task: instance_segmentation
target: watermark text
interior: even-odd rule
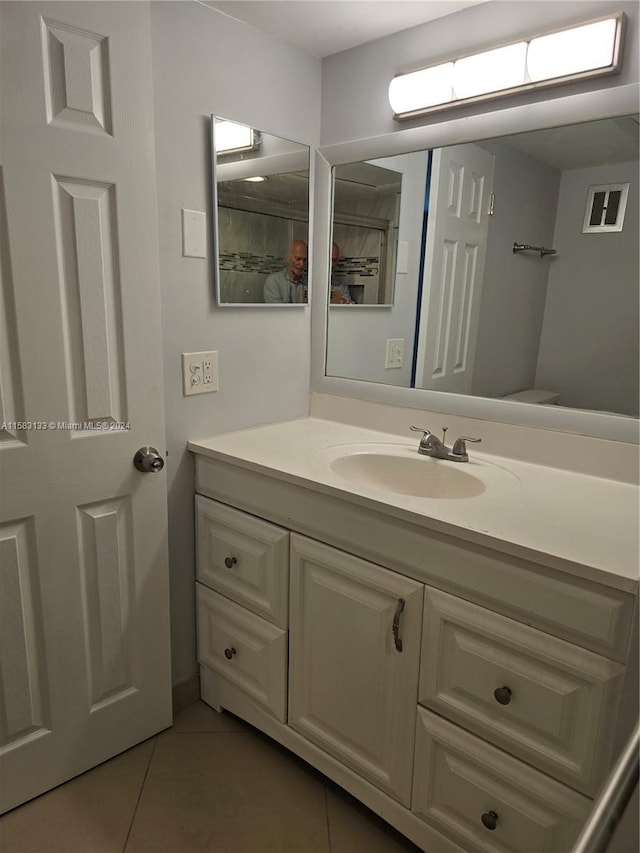
[[[122,421],[87,421],[79,422],[53,421],[28,421],[5,421],[0,424],[0,430],[9,432],[26,430],[45,431],[122,431],[130,429],[130,423]]]

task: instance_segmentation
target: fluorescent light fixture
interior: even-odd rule
[[[626,17],[620,12],[591,21],[542,34],[414,71],[396,75],[389,85],[389,100],[396,120],[408,119],[452,107],[548,87],[581,79],[619,73],[622,63],[622,44]]]
[[[259,134],[251,127],[226,120],[216,119],[214,133],[215,150],[217,155],[226,155],[232,153],[239,153],[256,149],[260,146]]]
[[[266,177],[262,176],[251,176],[253,177],[248,177],[241,179],[242,181],[255,183],[264,182],[267,180]]]

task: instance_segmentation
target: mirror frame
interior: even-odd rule
[[[211,113],[210,118],[209,144],[211,168],[211,195],[212,205],[211,226],[212,266],[216,308],[281,308],[305,308],[311,304],[312,296],[311,265],[312,253],[314,209],[312,201],[314,192],[314,148],[310,143],[288,138],[269,130],[255,128],[245,122]],[[215,149],[215,132],[214,128],[216,120],[229,121],[249,127],[261,135],[272,136],[302,146],[308,150],[307,234],[308,255],[307,264],[308,292],[308,302],[297,303],[223,302],[221,298],[220,280],[218,195],[216,174],[217,170],[217,161]]]
[[[427,125],[398,130],[384,135],[321,147],[315,154],[314,214],[312,279],[317,285],[312,300],[312,325],[311,388],[312,392],[382,403],[440,413],[544,429],[575,433],[591,437],[632,444],[640,444],[640,421],[634,418],[554,406],[545,406],[380,384],[325,375],[327,340],[328,302],[327,293],[330,266],[331,200],[331,170],[332,166],[431,148],[436,148],[578,123],[637,114],[640,95],[640,82],[461,118],[448,118]]]

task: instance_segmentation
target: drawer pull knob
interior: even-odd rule
[[[227,660],[231,660],[232,658],[236,653],[236,649],[233,647],[229,648],[225,648],[224,653]]]
[[[231,568],[237,564],[237,559],[233,556],[229,556],[225,558],[224,562],[226,567],[230,569]]]
[[[403,643],[399,636],[400,624],[400,618],[405,606],[405,600],[399,597],[394,616],[392,628],[392,633],[396,650],[399,652],[403,652]]]
[[[509,687],[503,686],[505,687],[497,688],[494,692],[494,697],[498,703],[505,706],[509,704],[511,700],[512,691]]]
[[[481,817],[482,822],[485,827],[490,830],[495,830],[497,826],[498,818],[498,814],[494,811],[490,811],[486,813],[483,813]]]

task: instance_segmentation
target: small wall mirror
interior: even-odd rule
[[[638,187],[638,117],[633,115],[392,156],[333,169],[336,177],[376,166],[402,175],[396,243],[394,304],[385,311],[349,311],[328,307],[326,375],[403,387],[639,417],[638,192],[622,195],[627,186]],[[585,207],[599,190],[600,220],[616,225],[584,230]],[[333,235],[340,232],[336,214]]]
[[[217,303],[222,306],[261,305],[300,306],[308,303],[307,256],[309,216],[309,146],[212,115],[213,235]]]
[[[333,172],[332,271],[330,300],[332,304],[363,305],[388,305],[393,303],[398,252],[398,233],[403,174],[394,158],[390,158],[394,168],[389,167],[385,159],[335,166]]]

